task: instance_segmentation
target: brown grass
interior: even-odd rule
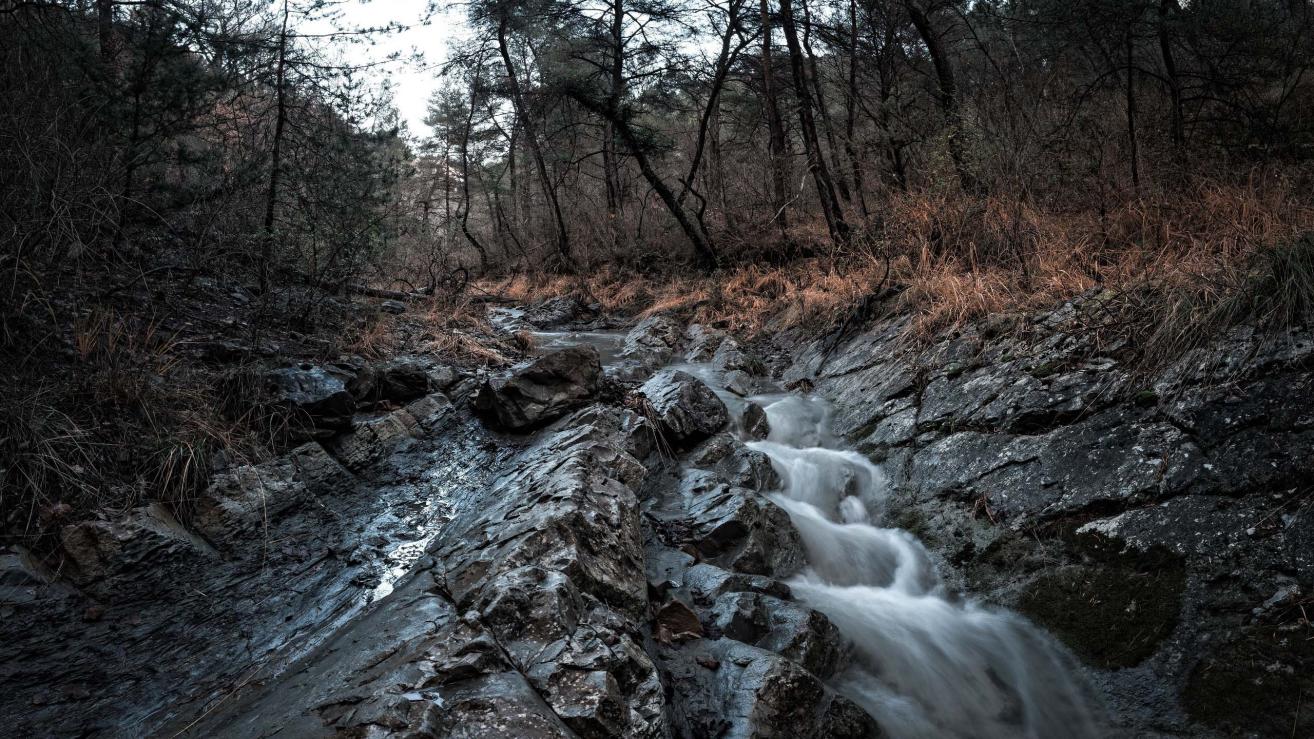
[[[739,265],[709,275],[690,272],[652,277],[604,269],[582,279],[558,275],[516,275],[485,283],[484,288],[522,303],[571,293],[595,295],[606,310],[644,315],[668,311],[750,335],[799,327],[825,328],[845,319],[866,297],[884,287],[898,287],[898,297],[882,306],[885,311],[911,314],[910,333],[917,337],[930,336],[987,314],[1046,308],[1097,286],[1136,298],[1139,309],[1151,316],[1157,307],[1189,294],[1201,305],[1252,288],[1245,276],[1262,267],[1254,266],[1314,229],[1314,203],[1280,181],[1231,186],[1205,181],[1181,193],[1125,201],[1104,211],[1046,209],[1017,199],[921,193],[898,196],[889,203],[881,232],[862,234],[843,252],[792,261],[778,266],[760,263],[750,251],[729,259]],[[801,241],[820,231],[814,223],[800,223],[790,235]]]

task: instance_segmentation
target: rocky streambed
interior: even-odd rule
[[[1308,482],[1311,343],[1306,335],[1229,337],[1149,379],[1127,370],[1081,326],[1085,300],[1007,327],[981,324],[915,351],[899,340],[900,322],[878,323],[854,338],[777,336],[775,342],[748,348],[723,332],[657,315],[624,332],[599,331],[567,300],[499,314],[495,323],[535,332],[542,356],[505,372],[470,375],[419,357],[366,366],[289,368],[272,381],[305,410],[307,443],[283,460],[225,469],[191,510],[148,508],[65,530],[61,557],[6,553],[0,616],[0,712],[14,734],[129,736],[737,737],[1289,736],[1314,726],[1301,710],[1312,673],[1304,611],[1314,548]],[[360,416],[351,398],[392,396],[391,410]]]

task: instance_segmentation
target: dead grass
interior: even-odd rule
[[[1280,181],[1227,185],[1203,180],[1184,192],[1131,200],[1104,209],[1048,209],[1012,198],[977,198],[931,193],[901,195],[889,203],[882,231],[860,235],[846,251],[777,265],[764,264],[749,251],[731,259],[739,265],[710,275],[689,272],[653,276],[603,269],[584,278],[519,274],[485,283],[485,289],[523,303],[563,294],[592,294],[609,311],[644,315],[667,311],[749,335],[803,327],[821,331],[842,321],[875,292],[892,287],[898,296],[883,302],[884,312],[910,314],[909,337],[926,338],[991,313],[1024,311],[1051,306],[1098,286],[1123,296],[1139,317],[1127,316],[1126,329],[1140,331],[1155,325],[1156,313],[1168,307],[1184,316],[1175,326],[1140,338],[1172,345],[1166,332],[1188,333],[1247,314],[1292,319],[1292,310],[1309,312],[1310,278],[1304,258],[1289,248],[1314,228],[1314,202]],[[814,223],[799,223],[790,235],[801,241],[824,231]],[[1283,295],[1277,306],[1252,300],[1253,295]],[[1231,312],[1231,318],[1200,318],[1211,311]]]

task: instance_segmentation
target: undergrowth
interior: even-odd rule
[[[847,248],[778,263],[755,259],[753,251],[727,257],[728,266],[709,274],[676,269],[640,272],[605,268],[584,276],[517,274],[485,281],[483,288],[522,303],[568,293],[599,302],[604,310],[642,315],[670,311],[751,337],[784,330],[828,331],[850,319],[861,307],[875,316],[908,315],[906,338],[921,342],[988,315],[1050,308],[1090,290],[1106,293],[1107,310],[1118,317],[1105,327],[1125,337],[1148,363],[1168,358],[1227,327],[1246,322],[1275,326],[1295,324],[1308,317],[1314,302],[1314,206],[1281,184],[1229,186],[1203,181],[1190,192],[1136,199],[1104,212],[1048,210],[1013,198],[953,198],[932,194],[898,196],[891,202],[881,230],[859,234]]]

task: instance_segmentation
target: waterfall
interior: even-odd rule
[[[804,543],[809,567],[789,583],[797,599],[827,615],[854,646],[854,661],[834,685],[874,715],[887,735],[901,739],[942,737],[1072,739],[1100,736],[1087,692],[1075,675],[1070,659],[1047,635],[1016,614],[950,598],[925,547],[908,532],[881,526],[889,485],[882,471],[860,454],[844,448],[829,430],[830,407],[820,397],[762,396],[771,429],[769,438],[748,445],[769,457],[783,484],[771,498],[789,514]]]

